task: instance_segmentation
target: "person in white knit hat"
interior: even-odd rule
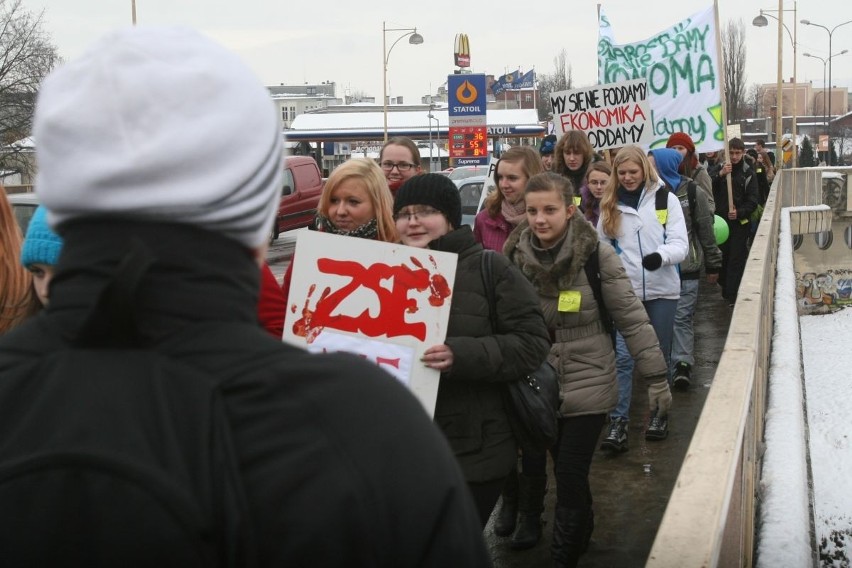
[[[274,340],[256,324],[259,271],[282,180],[282,136],[268,92],[236,55],[188,28],[138,28],[117,31],[96,42],[84,55],[50,74],[40,90],[34,124],[39,167],[35,186],[54,230],[65,240],[47,308],[0,340],[0,472],[0,541],[4,564],[20,566],[490,566],[476,510],[448,445],[417,400],[401,384],[376,366],[350,355],[312,355]]]

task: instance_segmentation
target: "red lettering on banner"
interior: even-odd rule
[[[324,290],[314,309],[308,308],[317,285],[311,286],[302,311],[302,317],[293,324],[293,333],[298,336],[306,337],[309,343],[326,327],[337,330],[363,334],[370,337],[383,336],[392,337],[411,336],[422,341],[426,335],[426,325],[422,322],[405,322],[405,315],[416,312],[419,308],[415,299],[408,297],[409,290],[430,291],[429,304],[436,307],[442,306],[451,291],[445,277],[437,272],[437,265],[434,258],[430,257],[435,273],[430,272],[415,258],[411,256],[411,261],[418,268],[414,269],[404,265],[394,266],[378,263],[366,267],[355,261],[331,259],[318,259],[317,268],[322,273],[351,278],[348,283],[333,291],[329,287]],[[368,289],[379,298],[380,313],[372,317],[367,309],[356,315],[333,314],[343,301],[361,287]],[[382,282],[393,282],[389,290]]]

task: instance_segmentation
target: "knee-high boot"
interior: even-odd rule
[[[552,555],[555,568],[572,568],[576,567],[580,557],[586,551],[591,533],[589,522],[593,517],[589,509],[560,507],[556,506],[552,545]]]
[[[500,508],[497,513],[494,525],[494,532],[499,536],[508,536],[512,534],[515,529],[518,510],[519,475],[515,467],[506,479],[501,495],[502,500]]]
[[[541,517],[544,510],[544,498],[546,493],[547,479],[546,475],[528,475],[523,474],[519,475],[520,483],[519,512],[518,526],[510,542],[510,547],[518,550],[532,548],[538,543],[542,535],[542,524]]]

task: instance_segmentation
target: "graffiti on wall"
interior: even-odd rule
[[[848,306],[852,306],[852,269],[841,268],[836,270],[831,269],[821,273],[811,272],[801,273],[797,271],[797,297],[801,311],[805,313],[826,313],[835,311]]]

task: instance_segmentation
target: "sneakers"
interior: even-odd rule
[[[600,447],[601,449],[620,453],[628,450],[628,422],[623,419],[614,419],[611,423],[607,434]]]
[[[645,439],[651,441],[658,441],[666,439],[668,432],[668,424],[667,417],[659,417],[655,414],[651,417],[649,425],[645,433]]]
[[[687,390],[691,383],[691,365],[684,362],[678,362],[675,366],[673,382],[673,386],[677,389],[682,390]]]

